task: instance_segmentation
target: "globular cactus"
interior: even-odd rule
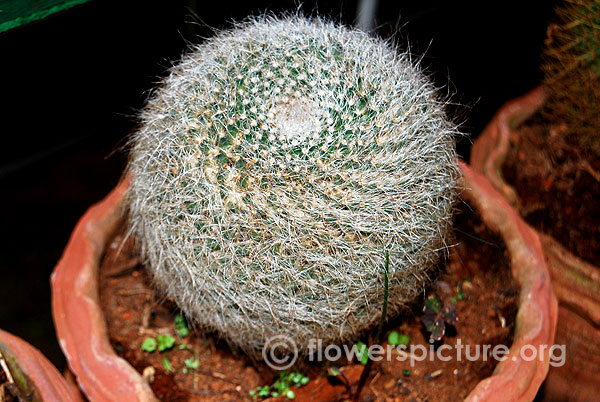
[[[600,156],[600,0],[564,0],[556,9],[557,21],[549,26],[544,52],[544,82],[548,90],[548,98],[545,109],[545,114],[553,123],[565,125],[567,135],[576,143],[595,152],[596,156]]]
[[[310,338],[321,338],[325,344],[353,339],[380,319],[383,298],[384,256],[390,250],[389,316],[399,313],[424,290],[450,230],[458,176],[454,142],[455,127],[444,117],[444,102],[435,97],[433,87],[406,54],[401,54],[382,40],[323,21],[292,17],[280,20],[266,17],[246,22],[199,45],[175,66],[143,110],[141,127],[133,136],[129,169],[133,178],[128,198],[131,227],[156,286],[173,298],[189,319],[205,330],[215,331],[249,353],[258,352],[271,335],[287,335],[304,351]]]

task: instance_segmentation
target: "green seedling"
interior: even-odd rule
[[[182,370],[183,373],[186,374],[193,371],[198,369],[200,366],[200,362],[198,358],[194,357],[193,358],[189,358],[184,361],[185,365],[185,366]]]
[[[172,366],[167,356],[163,356],[162,360],[163,366],[164,367],[166,372],[168,373],[172,372]]]
[[[295,399],[295,393],[291,388],[293,387],[298,388],[309,383],[309,378],[301,373],[297,372],[294,372],[287,374],[286,371],[282,371],[278,380],[276,380],[274,384],[270,386],[260,386],[255,389],[249,391],[249,395],[255,400],[257,396],[262,398],[283,396],[290,400]]]
[[[400,334],[396,331],[392,331],[388,336],[388,344],[393,346],[397,346],[401,345],[408,346],[410,342],[410,338],[408,335],[404,334]]]
[[[189,329],[187,326],[185,319],[181,314],[177,314],[175,317],[174,322],[174,326],[175,332],[179,338],[184,338],[189,335]]]
[[[141,347],[143,351],[147,352],[151,352],[150,353],[155,351],[157,347],[157,342],[154,338],[148,337],[143,342]]]
[[[167,352],[167,354],[162,357],[162,363],[164,368],[168,373],[174,370],[168,358],[168,355],[172,349],[176,346],[178,350],[186,350],[194,354],[194,356],[185,360],[185,367],[181,370],[186,374],[191,371],[199,369],[200,364],[199,357],[195,350],[184,344],[177,344],[175,339],[172,335],[166,334],[167,335],[159,334],[156,338],[150,337],[146,338],[141,345],[141,349],[146,352],[151,353],[157,350],[160,352]],[[189,334],[188,329],[182,317],[179,315],[175,317],[175,330],[180,338],[187,336]]]
[[[175,344],[175,339],[173,336],[169,335],[160,335],[160,333],[157,337],[158,344],[158,348],[159,352],[163,352],[164,351],[172,348]]]
[[[190,358],[185,360],[185,364],[187,368],[192,369],[198,369],[200,364],[200,361],[196,358]]]
[[[362,365],[366,365],[369,359],[368,354],[367,345],[360,341],[355,344],[357,352],[357,358]]]
[[[178,350],[187,350],[187,351],[192,353],[193,355],[194,356],[189,358],[184,361],[185,366],[182,370],[185,374],[198,369],[200,366],[200,362],[198,354],[195,350],[188,346],[183,344],[178,345]]]
[[[468,283],[468,281],[464,281],[466,282],[459,282],[457,285],[457,292],[456,296],[452,297],[452,300],[451,298],[452,303],[456,304],[458,300],[462,300],[465,298],[465,294],[463,291],[463,283]]]
[[[258,395],[259,397],[263,397],[264,398],[269,396],[271,392],[269,386],[264,386],[262,387],[257,387]]]

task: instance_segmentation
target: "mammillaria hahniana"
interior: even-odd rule
[[[387,249],[390,255],[389,315],[395,315],[422,293],[450,231],[458,174],[454,144],[455,127],[444,117],[444,102],[436,98],[433,87],[406,54],[380,39],[324,21],[292,17],[281,19],[264,17],[241,24],[197,46],[177,64],[151,98],[141,115],[142,127],[133,135],[129,169],[134,177],[128,197],[130,226],[156,286],[176,302],[189,319],[202,328],[217,332],[249,353],[257,352],[271,335],[287,335],[304,351],[310,338],[321,338],[324,344],[352,340],[379,320],[383,298],[384,257]]]

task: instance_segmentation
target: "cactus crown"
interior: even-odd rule
[[[129,169],[134,178],[129,195],[130,223],[157,286],[173,298],[191,320],[205,328],[215,330],[248,352],[256,351],[273,335],[288,335],[302,348],[310,338],[321,338],[326,343],[351,339],[378,321],[383,293],[383,260],[386,249],[391,253],[389,314],[396,314],[421,292],[444,244],[451,222],[458,173],[453,136],[456,131],[443,114],[443,103],[435,99],[433,87],[408,59],[386,43],[362,33],[321,21],[294,17],[281,20],[265,17],[224,32],[196,47],[171,72],[142,113],[142,126],[133,138]]]
[[[544,63],[542,67],[545,75],[545,84],[548,89],[548,100],[546,106],[546,115],[553,122],[567,124],[567,134],[581,145],[594,151],[600,157],[600,0],[565,0],[556,8],[557,22],[549,26],[544,52]]]

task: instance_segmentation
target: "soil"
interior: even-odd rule
[[[519,129],[512,131],[510,139],[511,146],[503,166],[503,175],[507,182],[514,187],[520,198],[518,208],[523,217],[536,229],[551,236],[557,240],[574,254],[592,264],[600,267],[600,189],[600,158],[591,152],[586,151],[567,141],[565,134],[566,127],[548,125],[541,116],[537,115]]]
[[[455,304],[458,320],[455,326],[447,327],[445,337],[431,346],[436,350],[443,344],[452,346],[441,355],[450,357],[450,361],[442,361],[431,353],[424,361],[416,361],[412,367],[409,358],[394,351],[390,359],[375,362],[361,394],[360,401],[439,401],[462,400],[480,380],[491,375],[497,362],[488,355],[468,361],[464,348],[459,362],[454,344],[471,345],[471,356],[476,353],[476,345],[511,345],[520,289],[511,276],[509,262],[501,239],[490,233],[466,206],[456,219],[456,239],[443,268],[429,290],[429,294],[436,293],[446,306]],[[256,362],[232,349],[213,335],[193,331],[185,338],[175,337],[174,320],[177,310],[171,301],[161,299],[154,294],[144,270],[138,263],[133,241],[117,234],[104,255],[100,270],[100,301],[105,313],[111,342],[116,351],[149,379],[151,387],[159,399],[166,401],[225,401],[252,400],[248,392],[258,386],[273,384],[279,375],[262,362]],[[350,398],[348,383],[354,392],[363,368],[357,360],[335,362],[305,363],[295,369],[311,378],[307,385],[294,389],[296,401],[341,401]],[[413,312],[386,324],[386,334],[393,330],[408,335],[412,346],[419,345],[429,350],[428,335],[421,321],[425,297],[414,304]],[[176,338],[176,346],[168,352],[144,352],[141,346],[144,340],[159,334],[171,334]],[[190,350],[196,351],[200,361],[199,368],[184,374],[185,360],[195,355]],[[327,374],[330,367],[336,367],[342,374],[334,377]],[[164,359],[168,359],[173,371],[165,370]],[[177,344],[185,344],[188,349],[178,349]],[[413,355],[416,359],[420,353],[416,349]]]

